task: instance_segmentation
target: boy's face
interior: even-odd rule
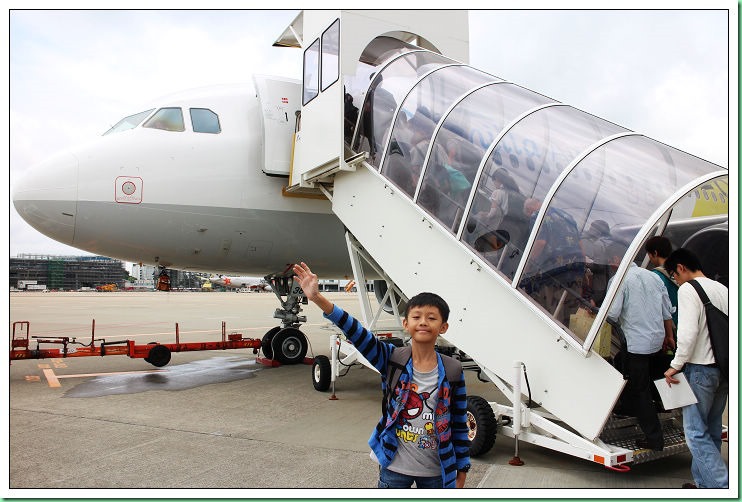
[[[443,321],[442,315],[437,307],[431,306],[421,306],[411,308],[408,313],[406,318],[403,319],[403,326],[415,342],[430,343],[435,343],[438,335],[446,332],[448,328],[448,323]]]

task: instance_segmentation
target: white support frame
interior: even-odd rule
[[[393,312],[393,316],[397,321],[397,326],[393,327],[390,331],[403,331],[398,306],[400,300],[407,301],[406,297],[376,262],[350,233],[346,232],[345,236],[357,291],[362,310],[361,314],[364,326],[371,332],[376,333],[377,323],[383,311],[382,307],[389,298]],[[379,307],[374,314],[365,286],[366,282],[366,277],[363,267],[363,261],[370,265],[374,270],[386,283],[388,287],[386,293],[379,303]]]
[[[358,363],[378,373],[378,371],[351,343],[341,338],[340,334],[334,334],[330,336],[331,352],[331,381],[333,397],[335,394],[335,383],[339,375],[340,365],[347,366]]]
[[[633,461],[633,451],[613,445],[608,444],[597,438],[591,441],[559,425],[556,417],[548,413],[529,408],[523,404],[521,398],[520,385],[522,363],[514,360],[515,385],[511,388],[498,376],[480,365],[482,371],[514,405],[505,405],[495,402],[488,402],[498,420],[498,431],[505,436],[516,439],[516,453],[517,451],[517,441],[522,441],[611,467]],[[502,416],[512,417],[509,425],[503,425],[500,420]]]
[[[384,328],[384,332],[402,332],[403,330],[397,305],[399,300],[408,300],[405,296],[381,268],[350,233],[346,232],[346,241],[361,309],[363,324],[371,333],[376,333],[377,323],[383,310],[382,306],[389,299],[393,310],[393,316],[397,322],[397,326],[390,328]],[[331,383],[333,396],[335,396],[335,383],[339,375],[341,365],[346,366],[358,363],[378,373],[378,371],[353,345],[335,332],[330,338],[330,345]],[[386,283],[388,287],[386,293],[380,301],[377,310],[374,314],[366,287],[366,277],[363,267],[363,261],[370,265],[374,270]]]
[[[499,432],[504,435],[528,443],[543,447],[611,467],[633,461],[633,451],[604,443],[601,439],[591,441],[572,432],[543,416],[538,411],[526,408],[521,408],[522,417],[521,431],[516,435],[513,425],[505,425],[499,424]],[[491,405],[496,416],[499,417],[503,415],[514,417],[513,407],[492,402]],[[602,458],[603,462],[598,461]]]

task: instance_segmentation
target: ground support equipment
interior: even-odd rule
[[[181,343],[178,324],[176,322],[176,343],[153,342],[146,344],[138,344],[132,340],[107,341],[95,338],[95,320],[93,320],[91,342],[88,344],[78,343],[74,337],[42,337],[30,336],[30,321],[18,321],[13,323],[10,356],[10,360],[99,356],[125,355],[131,358],[141,358],[158,368],[168,364],[173,352],[241,349],[250,347],[255,355],[261,347],[261,340],[244,337],[239,333],[226,334],[226,323],[222,322],[221,341],[191,342]],[[41,344],[61,345],[61,348],[42,348]],[[36,348],[29,348],[32,340],[36,343]]]

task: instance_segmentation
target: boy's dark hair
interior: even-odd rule
[[[407,318],[409,312],[412,308],[417,307],[428,306],[437,307],[442,317],[443,322],[447,322],[450,311],[448,304],[439,295],[428,292],[422,292],[410,298],[404,312],[404,317]]]
[[[655,252],[662,258],[667,258],[672,252],[672,245],[670,241],[666,237],[658,236],[654,236],[649,239],[645,244],[645,249],[647,253],[651,253]]]
[[[664,264],[666,271],[675,273],[679,264],[683,265],[692,272],[702,271],[701,263],[697,256],[689,250],[684,248],[679,248],[671,253]]]

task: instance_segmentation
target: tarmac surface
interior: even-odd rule
[[[13,361],[9,368],[9,477],[5,497],[221,497],[374,497],[378,471],[368,452],[367,440],[380,415],[379,374],[357,365],[337,381],[336,399],[313,389],[309,365],[268,367],[258,363],[251,349],[174,353],[168,366],[156,368],[141,359],[116,356]],[[96,339],[173,343],[178,322],[181,342],[221,340],[221,322],[226,321],[227,332],[258,339],[279,322],[272,317],[278,301],[272,293],[61,292],[57,293],[10,293],[10,321],[30,321],[30,336],[54,337],[67,336],[88,344],[94,318]],[[507,464],[514,453],[514,440],[499,435],[493,450],[474,459],[467,479],[468,497],[672,497],[700,496],[699,492],[677,489],[691,480],[689,453],[634,466],[626,473],[614,472],[590,462],[521,442],[519,456],[526,464],[518,467]],[[302,328],[310,342],[309,356],[329,354],[331,329],[315,306],[304,306],[308,321]],[[467,393],[493,401],[500,395],[495,386],[467,373]],[[332,293],[330,299],[357,317],[358,303],[356,294]],[[719,497],[737,497],[736,477],[733,473],[733,489],[713,493]],[[728,462],[728,444],[723,445],[723,455]]]

